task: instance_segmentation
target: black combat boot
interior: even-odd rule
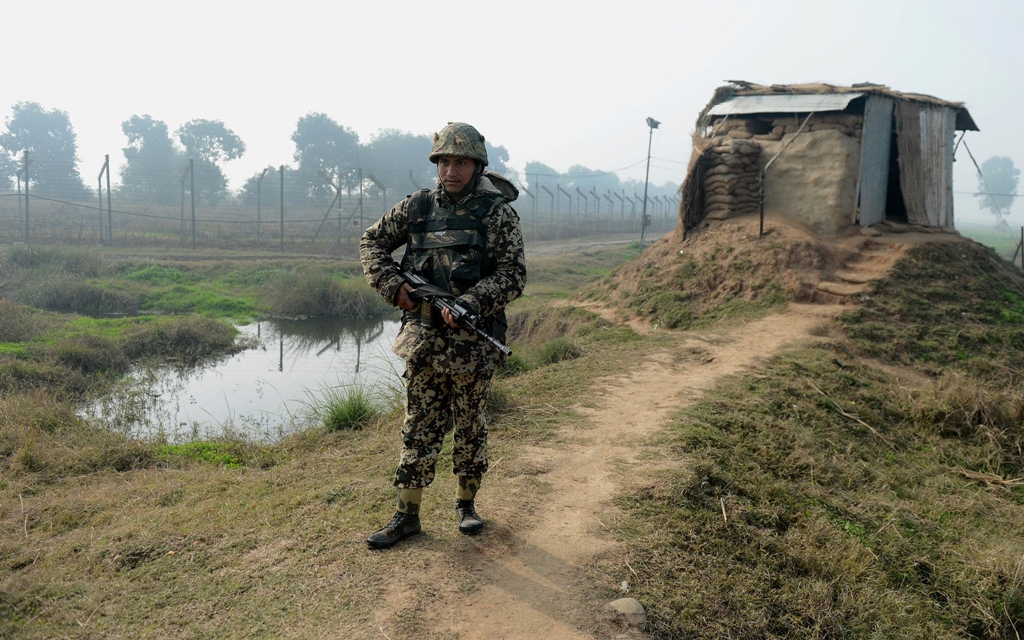
[[[382,549],[390,547],[406,538],[421,532],[421,526],[418,514],[413,515],[397,511],[390,522],[381,529],[370,535],[366,540],[367,545],[373,549]]]
[[[423,489],[408,489],[400,488],[397,492],[397,509],[395,515],[387,525],[370,535],[366,540],[367,545],[372,549],[381,549],[390,547],[403,539],[421,532],[419,512]]]
[[[469,535],[473,535],[479,532],[484,526],[484,521],[475,511],[473,500],[456,500],[456,510],[459,521],[459,529],[462,534]]]

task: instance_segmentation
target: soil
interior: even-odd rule
[[[679,462],[660,459],[651,443],[674,410],[693,403],[725,376],[751,371],[761,362],[788,347],[827,337],[832,319],[856,302],[856,290],[852,296],[826,292],[805,302],[792,302],[780,313],[725,330],[676,332],[671,346],[657,352],[627,375],[593,381],[590,399],[576,408],[587,420],[563,427],[551,446],[531,446],[520,464],[534,483],[507,483],[505,491],[535,492],[541,486],[543,500],[513,495],[509,501],[521,510],[492,508],[486,530],[479,536],[457,540],[454,548],[417,563],[403,590],[394,591],[375,617],[380,637],[395,640],[407,637],[507,640],[630,638],[644,635],[607,608],[609,587],[619,587],[621,597],[628,597],[628,586],[595,584],[595,563],[629,567],[623,549],[605,530],[621,515],[613,497],[650,480],[656,470]],[[835,259],[822,261],[812,257],[803,272],[797,267],[793,279],[826,282],[837,274],[856,272],[854,286],[882,276],[909,247],[920,242],[966,241],[955,233],[937,234],[907,227],[886,227],[882,234],[822,238],[807,230],[772,221],[774,234],[807,240]],[[724,221],[702,233],[731,237],[734,246],[745,237],[757,241],[757,218]],[[690,251],[700,240],[683,241],[671,233],[644,252],[648,261],[668,260],[684,247]],[[619,310],[595,308],[608,318],[629,322],[639,334],[651,333],[651,326],[641,318],[623,318]],[[415,609],[422,635],[408,635],[409,626],[400,612]],[[452,569],[473,576],[468,584],[452,584]]]

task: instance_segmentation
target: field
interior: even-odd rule
[[[391,516],[394,494],[390,486],[402,419],[395,400],[362,408],[357,399],[334,427],[316,427],[272,446],[231,440],[178,446],[132,441],[74,418],[74,404],[140,357],[199,357],[234,344],[143,340],[166,322],[182,335],[215,335],[186,324],[266,314],[272,303],[260,279],[289,273],[346,283],[356,266],[285,263],[264,256],[196,261],[167,258],[136,266],[127,258],[99,261],[58,251],[42,265],[6,263],[11,295],[0,311],[5,382],[0,435],[0,637],[77,637],[602,638],[819,638],[848,637],[1013,638],[1024,626],[1024,429],[1024,392],[1019,364],[1024,356],[1024,279],[990,250],[974,242],[914,240],[888,275],[854,301],[808,297],[801,279],[834,270],[852,248],[816,245],[776,226],[763,242],[731,222],[682,243],[671,235],[645,250],[625,245],[530,257],[528,293],[509,310],[513,363],[496,380],[489,403],[491,466],[478,501],[488,526],[479,538],[459,536],[451,506],[450,443],[423,506],[425,533],[384,554],[367,551],[362,539]],[[48,278],[85,281],[91,293],[72,300],[104,300],[104,290],[131,295],[145,319],[107,323],[34,309],[39,303],[19,298]],[[649,623],[634,629],[604,606],[624,594],[643,603]],[[167,296],[180,285],[197,301],[173,307]],[[191,316],[157,316],[157,311],[187,310]],[[118,356],[99,367],[97,353]]]

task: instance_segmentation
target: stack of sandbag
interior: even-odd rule
[[[812,114],[804,127],[803,131],[809,131],[836,130],[850,137],[860,139],[862,134],[863,116],[854,114],[834,113]],[[772,133],[778,135],[780,140],[782,135],[794,133],[798,130],[807,116],[798,114],[775,117],[772,124]]]
[[[759,205],[757,196],[760,176],[757,160],[762,147],[753,139],[733,137],[733,132],[750,133],[746,129],[732,128],[724,136],[720,135],[713,138],[709,156],[709,167],[704,176],[703,184],[704,192],[704,217],[719,220],[726,219],[733,215],[758,211]]]

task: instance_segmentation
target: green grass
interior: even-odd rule
[[[1018,362],[1024,361],[1024,281],[986,248],[957,244],[916,248],[815,346],[787,352],[728,380],[673,416],[670,426],[646,452],[655,463],[617,500],[622,513],[601,522],[627,551],[628,565],[600,564],[601,586],[627,582],[650,616],[653,638],[1015,638],[1024,628],[1024,486],[1024,386]],[[430,631],[429,603],[488,584],[463,560],[479,542],[459,536],[451,510],[454,480],[445,470],[449,444],[424,504],[426,531],[419,541],[385,554],[367,553],[361,540],[390,516],[401,415],[385,412],[356,429],[312,429],[272,445],[208,442],[169,447],[130,441],[83,423],[60,399],[36,387],[0,397],[0,636],[297,636],[382,637],[377,613],[395,598],[409,606],[383,630],[390,637],[416,637]],[[537,267],[542,288],[511,308],[509,336],[515,347],[515,371],[496,379],[488,405],[492,467],[482,499],[494,521],[527,526],[546,489],[542,446],[563,446],[560,427],[588,424],[575,406],[590,402],[594,380],[625,374],[655,353],[678,346],[679,335],[664,330],[643,337],[561,301],[573,292],[559,286],[558,265],[574,262],[563,256]],[[766,313],[778,303],[770,286],[753,301],[725,288],[754,273],[759,283],[773,281],[756,260],[721,248],[719,271],[696,260],[691,271],[667,274],[701,297],[690,326]],[[10,304],[0,323],[4,344],[29,344],[45,349],[78,332],[118,343],[158,322],[79,319],[72,323]],[[0,353],[42,388],[56,364]],[[575,345],[576,358],[544,358],[552,344]],[[161,330],[152,329],[139,353],[162,351]],[[573,285],[611,272],[614,260],[586,275],[572,273]],[[491,538],[497,544],[518,544],[514,526]],[[435,562],[444,567],[442,580],[424,585],[416,576],[436,575]]]
[[[1024,626],[1024,577],[1018,567],[1024,552],[1024,490],[1013,480],[1024,476],[1024,390],[1017,367],[1024,353],[1018,314],[1022,281],[988,249],[966,243],[916,247],[877,285],[860,308],[841,319],[845,338],[776,357],[755,374],[735,377],[677,415],[657,451],[685,464],[656,476],[642,489],[619,498],[629,516],[616,530],[629,549],[630,570],[610,569],[610,580],[630,580],[636,597],[647,605],[655,638],[810,638],[843,637],[1013,638]]]
[[[378,392],[362,384],[356,384],[327,386],[307,393],[306,408],[314,422],[331,431],[359,430],[388,415],[393,415],[398,409],[398,401],[394,398],[382,398]]]
[[[1020,228],[1007,231],[1002,231],[995,229],[994,224],[989,226],[977,225],[959,225],[958,230],[961,234],[991,248],[1004,259],[1009,260],[1013,255],[1021,240]],[[1018,253],[1015,263],[1019,267],[1021,258]]]
[[[387,556],[366,553],[363,537],[386,520],[395,504],[391,482],[400,435],[401,414],[386,411],[357,430],[310,429],[271,446],[201,441],[170,446],[129,440],[77,420],[67,404],[43,391],[8,393],[0,401],[0,636],[43,637],[74,635],[236,636],[275,635],[362,637],[368,628],[378,635],[371,616],[395,585],[433,556],[408,548]],[[643,356],[636,335],[579,309],[548,309],[528,301],[515,309],[518,351],[533,353],[544,344],[564,336],[581,346],[582,357],[527,369],[493,384],[489,405],[493,468],[487,479],[494,496],[522,474],[519,446],[549,441],[561,419],[575,419],[569,407],[595,377],[624,371]],[[136,343],[139,355],[158,351],[176,326],[171,319],[67,319],[11,305],[11,313],[33,320],[29,340],[50,345],[47,336],[93,335],[119,344]],[[441,472],[423,506],[445,525],[429,523],[426,539],[449,545],[464,544],[451,512],[454,476]],[[413,637],[421,622],[413,615],[386,629],[391,637]],[[453,565],[451,582],[442,588],[457,590],[471,583],[472,575]],[[500,500],[492,508],[512,517]]]
[[[269,315],[284,317],[339,317],[356,319],[377,318],[394,315],[394,311],[365,283],[359,263],[325,263],[307,258],[223,259],[185,261],[178,257],[158,262],[154,259],[142,261],[133,258],[119,259],[116,254],[56,248],[28,249],[19,244],[0,256],[0,266],[4,266],[17,292],[16,301],[30,307],[95,316],[154,314],[200,315],[245,322]]]
[[[545,298],[564,298],[582,286],[611,273],[615,266],[638,256],[641,251],[638,243],[628,246],[598,249],[558,256],[528,259],[528,280],[525,295]]]

